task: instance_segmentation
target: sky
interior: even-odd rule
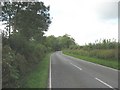
[[[52,35],[56,36],[61,36],[65,34],[68,34],[72,36],[79,45],[84,45],[90,43],[90,42],[93,43],[97,40],[104,39],[111,39],[116,38],[114,39],[118,40],[118,1],[120,0],[42,0],[45,4],[46,5],[50,5],[50,15],[51,13],[52,22],[47,32],[46,33],[47,36]]]
[[[48,36],[51,35],[53,35],[57,37],[66,34],[68,34],[75,39],[76,43],[80,45],[84,45],[89,43],[93,43],[97,40],[104,39],[111,39],[116,38],[114,39],[118,40],[118,1],[120,0],[39,0],[44,2],[46,6],[50,5],[50,13],[52,22],[50,25],[48,31],[44,34]],[[0,24],[0,29],[3,29],[2,25]]]

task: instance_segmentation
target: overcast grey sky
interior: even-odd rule
[[[61,36],[67,34],[71,35],[79,45],[83,45],[91,42],[92,43],[96,41],[94,40],[105,39],[110,39],[114,38],[118,40],[118,1],[120,0],[39,0],[42,1],[47,5],[50,5],[50,13],[52,18],[53,16],[52,22],[48,30],[45,35],[50,36],[48,35]],[[0,27],[0,29],[2,28],[3,30],[3,27]]]
[[[86,43],[93,42],[98,39],[110,39],[114,38],[118,40],[118,1],[120,0],[41,0],[44,1],[46,5],[50,5],[50,13],[52,18],[53,16],[52,22],[47,33],[46,34],[47,36],[51,35],[60,36],[66,34],[68,34],[72,36],[78,44],[83,45]]]

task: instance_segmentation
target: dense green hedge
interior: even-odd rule
[[[40,44],[34,45],[32,46],[28,44],[28,47],[26,48],[30,49],[31,47],[32,51],[22,54],[21,55],[18,51],[17,53],[13,50],[11,49],[9,45],[7,45],[3,46],[2,59],[3,71],[2,69],[3,73],[2,71],[3,74],[2,77],[3,75],[3,88],[6,87],[19,87],[19,82],[21,78],[25,76],[28,72],[30,72],[35,65],[43,59],[46,54],[46,49],[44,45]]]

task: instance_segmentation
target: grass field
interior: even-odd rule
[[[78,54],[72,53],[72,50],[70,53],[68,50],[64,50],[63,52],[64,54],[72,56],[80,59],[88,61],[99,64],[109,67],[116,69],[118,69],[118,61],[117,60],[107,59],[102,59],[88,56],[86,56]],[[119,68],[120,70],[120,67]]]
[[[31,74],[27,76],[26,80],[25,78],[25,83],[24,87],[27,88],[47,88],[48,83],[49,71],[49,67],[50,55],[52,54],[47,54],[45,58],[40,62],[36,68],[36,69],[33,70],[33,72],[31,72]]]

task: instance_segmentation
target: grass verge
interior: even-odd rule
[[[70,53],[66,51],[63,51],[64,54],[75,57],[76,58],[77,58],[91,62],[95,63],[109,67],[116,69],[119,69],[120,71],[120,67],[118,67],[118,61],[114,60],[108,60],[96,58],[91,57],[87,56],[75,55],[77,54]]]
[[[34,71],[29,74],[25,80],[25,84],[24,87],[27,88],[47,88],[48,82],[49,70],[50,56],[52,54],[48,53],[50,54],[47,54],[43,60],[37,65],[36,69],[34,69]]]

